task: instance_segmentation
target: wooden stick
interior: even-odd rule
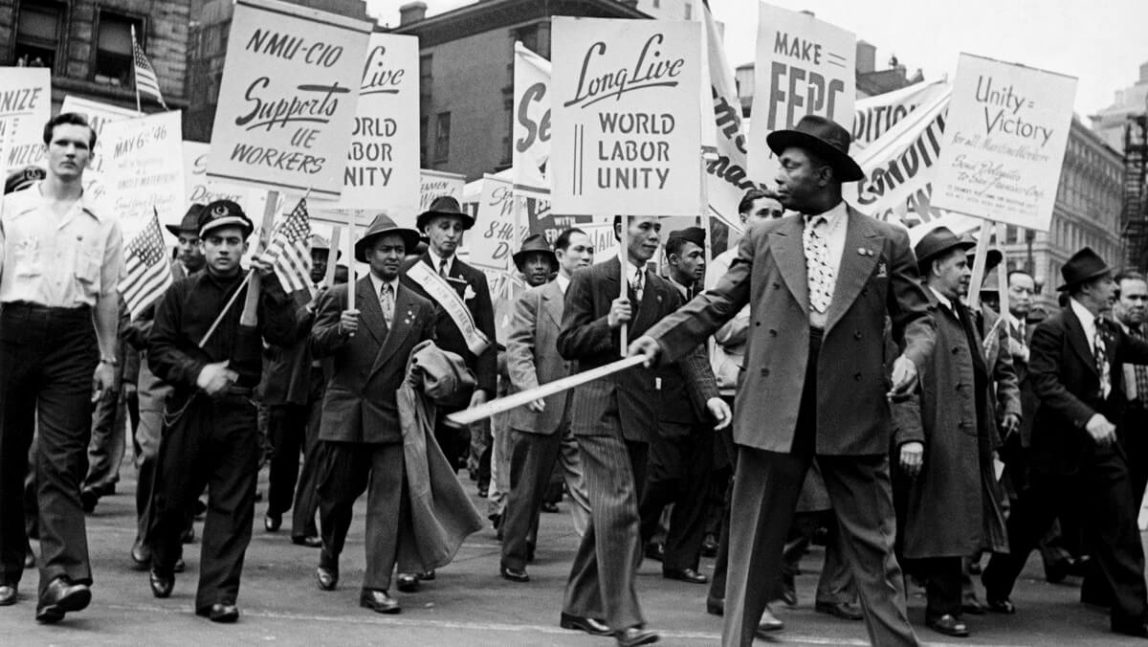
[[[482,405],[454,413],[447,416],[450,421],[459,425],[467,425],[493,416],[584,384],[642,364],[646,359],[640,355],[618,360],[606,365],[544,384],[532,389],[487,402]]]
[[[332,229],[330,244],[330,248],[328,252],[327,267],[324,278],[324,284],[328,289],[334,286],[338,259],[339,244],[341,229],[340,225],[334,225]]]
[[[347,310],[355,310],[355,276],[354,237],[356,217],[354,210],[346,210],[348,236],[346,241],[348,257],[348,278],[347,301]]]
[[[619,239],[620,281],[620,291],[619,298],[628,299],[628,278],[627,274],[628,260],[628,243],[629,237],[628,228],[630,224],[630,215],[625,215],[622,220]],[[626,356],[628,344],[628,327],[627,323],[622,323],[619,330],[620,338],[620,353],[622,357]],[[632,311],[632,317],[636,313]],[[633,309],[635,305],[631,304]]]
[[[997,222],[996,227],[996,240],[998,249],[1001,249],[1002,255],[1001,263],[998,267],[997,287],[999,296],[999,320],[1004,320],[1006,315],[1009,311],[1008,278],[1008,268],[1007,257],[1003,256],[1004,252],[1003,247],[1005,224]]]
[[[257,273],[253,273],[249,279],[248,289],[243,312],[241,316],[240,326],[255,327],[258,323],[258,303],[261,290],[261,276]],[[273,223],[279,196],[278,191],[269,191],[263,216],[257,249],[257,254],[262,253],[268,240]]]
[[[971,312],[976,312],[979,308],[979,302],[981,287],[985,272],[985,264],[992,225],[991,221],[984,219],[979,229],[968,299],[968,307]]]
[[[222,310],[217,316],[213,323],[198,344],[199,348],[203,348],[221,323],[224,317],[237,300],[238,296],[242,290],[244,285],[248,284],[257,273],[253,270],[249,270],[242,284],[236,290]]]

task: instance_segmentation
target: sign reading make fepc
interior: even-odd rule
[[[357,108],[344,174],[343,194],[339,202],[340,208],[369,209],[384,205],[396,212],[409,212],[417,208],[419,197],[419,54],[417,37],[376,33],[370,36],[370,42],[363,68]]]
[[[803,116],[812,114],[827,117],[851,131],[854,114],[856,38],[853,33],[804,13],[790,11],[763,3],[760,7],[755,66],[753,116],[750,123],[749,150],[750,177],[772,184],[779,163],[766,144],[767,133],[794,127]]]
[[[620,213],[638,215],[697,215],[701,213],[700,111],[698,89],[701,77],[701,22],[610,20],[554,17],[552,41],[552,180],[553,210],[565,214]]]
[[[0,174],[7,169],[16,169],[35,164],[41,164],[44,148],[42,139],[43,127],[50,117],[51,103],[50,70],[46,68],[0,67]]]
[[[934,182],[933,203],[939,207],[1032,229],[1048,231],[1050,224],[1073,111],[1076,78],[963,53],[959,60],[938,167],[938,177]]]
[[[343,190],[344,173],[371,27],[369,23],[276,0],[237,0],[233,20],[215,120],[207,176],[223,181],[253,183],[267,189],[311,193],[312,199],[337,199]]]

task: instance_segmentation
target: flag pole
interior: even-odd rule
[[[132,64],[133,86],[134,86],[137,109],[137,113],[142,113],[141,104],[138,81],[138,72],[136,71],[135,50],[137,43],[134,25],[133,23],[130,27],[131,31],[132,45],[133,52],[132,53],[133,59]]]
[[[248,272],[240,286],[239,286],[216,318],[207,332],[197,345],[202,349],[219,326],[227,312],[228,312],[237,300],[238,296],[242,291],[244,286],[252,280],[252,276],[256,273],[254,269],[248,271]]]

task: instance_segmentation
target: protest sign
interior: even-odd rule
[[[854,34],[803,12],[795,12],[763,3],[759,6],[759,22],[756,47],[753,114],[750,130],[748,158],[750,177],[771,180],[777,175],[777,160],[767,146],[766,137],[772,131],[793,128],[804,115],[825,116],[851,131],[854,114],[856,38]]]
[[[701,24],[697,22],[612,20],[554,17],[552,43],[554,65],[552,83],[553,135],[551,165],[553,176],[552,198],[556,211],[569,214],[624,213],[639,215],[696,215],[701,212],[700,133],[701,124],[698,88],[701,81]]]
[[[517,199],[512,181],[488,175],[482,181],[482,191],[477,214],[478,220],[469,237],[470,263],[480,268],[506,271],[512,268],[510,256],[516,251],[524,237],[518,222],[516,203]]]
[[[207,159],[210,148],[209,144],[197,142],[184,141],[182,146],[183,156],[184,182],[187,199],[184,208],[196,203],[205,205],[216,200],[230,200],[238,204],[249,214],[258,214],[264,211],[268,193],[263,190],[244,185],[225,183],[212,180],[206,176]]]
[[[427,209],[436,197],[447,196],[456,198],[461,202],[466,180],[465,175],[427,169],[420,169],[420,178],[419,201],[417,212],[421,213]]]
[[[922,106],[933,105],[938,96],[951,94],[951,86],[945,79],[931,82],[923,81],[900,89],[866,98],[857,99],[852,131],[852,151],[859,151],[884,135],[907,115]]]
[[[109,123],[125,119],[131,119],[141,116],[136,111],[69,95],[65,95],[60,113],[71,112],[81,114],[87,119],[97,136],[97,141],[92,153],[84,178],[86,197],[106,206],[108,197],[104,178],[107,148],[102,139],[103,132]]]
[[[925,220],[941,215],[931,208],[932,182],[935,176],[942,143],[951,93],[951,87],[936,95],[900,120],[896,125],[854,156],[865,176],[858,182],[844,185],[844,198],[859,210],[881,220],[900,219],[911,225],[915,220]]]
[[[108,192],[109,202],[121,223],[126,239],[150,222],[154,210],[161,224],[178,224],[185,211],[185,179],[183,165],[181,112],[173,111],[111,122],[104,128],[103,139],[105,165],[104,182]]]
[[[26,166],[42,164],[44,147],[42,137],[44,124],[51,118],[51,93],[50,70],[46,68],[0,67],[0,175]]]
[[[704,161],[706,193],[710,212],[720,218],[728,226],[740,231],[742,227],[737,207],[746,191],[764,186],[749,178],[745,131],[743,127],[741,106],[731,68],[727,61],[720,33],[708,7],[703,7],[705,50],[707,65],[704,73],[709,85],[707,96],[712,96],[712,101],[706,105],[712,107],[713,125],[703,122],[703,131],[713,131],[715,146],[712,152]],[[709,113],[704,113],[703,118],[710,117]]]
[[[419,57],[417,37],[376,33],[371,35],[363,72],[350,145],[343,177],[343,192],[339,202],[340,208],[372,208],[384,204],[399,212],[413,211],[418,205],[420,128],[419,119]]]
[[[515,42],[514,93],[513,157],[514,183],[517,188],[550,191],[550,185],[547,170],[549,164],[551,140],[551,100],[550,92],[551,66],[550,62],[523,46],[521,42]]]
[[[337,200],[343,189],[344,174],[371,27],[369,23],[276,0],[237,0],[231,25],[207,171],[208,176],[222,181],[251,183],[268,190],[306,192],[315,200]]]
[[[1073,111],[1076,78],[968,54],[960,56],[934,188],[933,201],[939,207],[1035,230],[1047,231],[1050,225]]]

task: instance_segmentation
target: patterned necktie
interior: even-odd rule
[[[439,268],[439,272],[440,276],[444,278],[444,279],[448,277],[447,266],[447,262],[445,259],[440,261]]]
[[[1107,399],[1111,390],[1111,383],[1110,366],[1108,361],[1105,342],[1101,331],[1100,322],[1097,321],[1094,335],[1093,344],[1094,357],[1097,369],[1100,376],[1100,393],[1103,399]]]
[[[835,273],[829,262],[829,252],[827,236],[828,222],[824,216],[815,216],[808,219],[803,232],[803,245],[806,259],[810,305],[817,313],[825,313],[831,303]]]
[[[1148,365],[1137,364],[1133,365],[1125,364],[1125,376],[1127,396],[1130,401],[1138,401],[1143,405],[1148,398]],[[1145,338],[1141,328],[1133,328],[1129,327],[1130,336],[1137,339],[1144,340]]]
[[[394,291],[391,283],[384,283],[380,291],[380,304],[388,329],[391,328],[395,304]]]
[[[631,281],[630,286],[631,289],[634,293],[637,302],[641,302],[643,298],[643,285],[644,273],[642,270],[638,270],[635,274],[635,278]]]

